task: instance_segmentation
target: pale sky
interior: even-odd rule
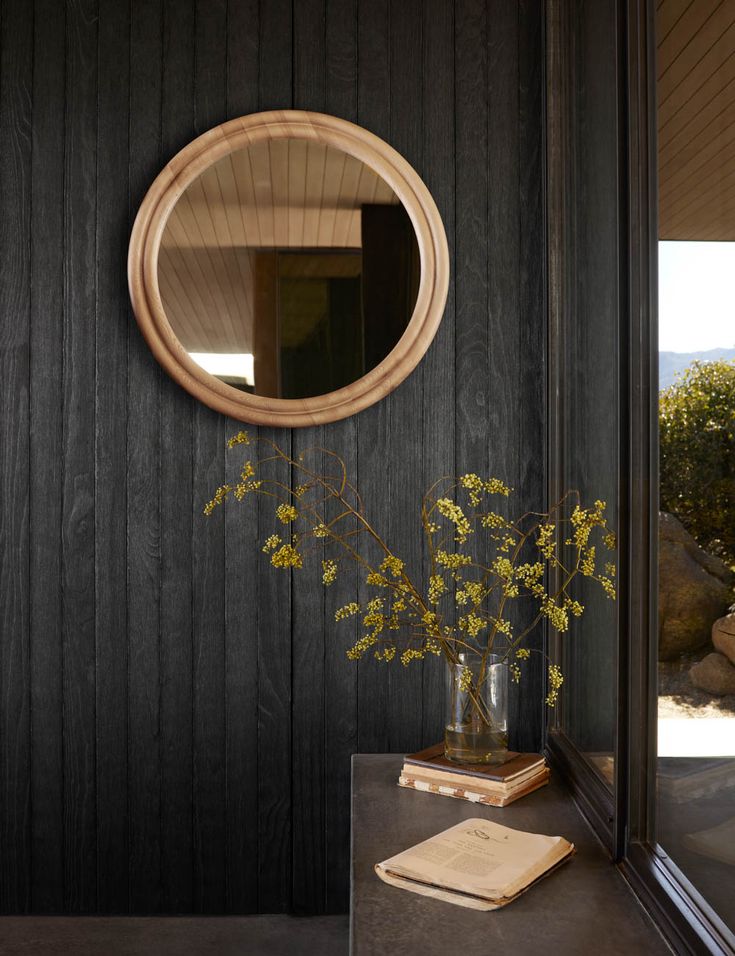
[[[707,242],[659,241],[659,350],[664,351],[687,352],[735,347],[735,242]]]

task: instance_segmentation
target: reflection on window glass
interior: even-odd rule
[[[735,600],[735,191],[735,163],[732,150],[724,147],[727,125],[723,119],[735,109],[732,58],[719,55],[724,35],[735,18],[735,4],[727,2],[716,7],[694,5],[687,17],[673,18],[667,2],[658,7],[659,242],[659,437],[660,441],[658,778],[655,837],[663,850],[731,928],[735,929],[735,614],[730,612]]]

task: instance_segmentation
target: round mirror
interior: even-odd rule
[[[156,179],[141,207],[133,229],[129,257],[130,291],[136,317],[156,357],[171,375],[198,398],[222,412],[248,422],[297,426],[341,419],[380,399],[405,378],[425,353],[441,318],[448,284],[448,259],[445,235],[434,202],[415,171],[387,144],[351,123],[318,114],[290,111],[249,115],[209,131],[178,154]]]

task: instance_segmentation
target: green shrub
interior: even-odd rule
[[[662,509],[675,514],[704,549],[721,556],[731,565],[735,565],[735,361],[720,360],[706,363],[695,361],[675,382],[661,393],[659,409],[660,433],[660,489]]]

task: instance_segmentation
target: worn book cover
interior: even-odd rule
[[[423,895],[466,907],[482,910],[493,910],[510,902],[571,856],[575,846],[561,836],[549,836],[516,830],[482,819],[474,818],[462,822],[376,865],[376,873],[384,882]]]
[[[459,778],[459,783],[447,783],[434,780],[413,772],[405,767],[398,780],[399,786],[425,792],[461,799],[490,806],[504,807],[546,785],[549,781],[550,773],[546,767],[529,779],[525,779],[515,787],[493,787],[489,784],[483,785],[468,778]]]
[[[443,773],[483,778],[501,783],[509,783],[519,777],[531,775],[545,765],[544,757],[539,754],[524,754],[509,752],[506,761],[501,764],[459,764],[449,760],[444,754],[444,743],[439,743],[414,754],[407,755],[404,759],[406,765]]]

